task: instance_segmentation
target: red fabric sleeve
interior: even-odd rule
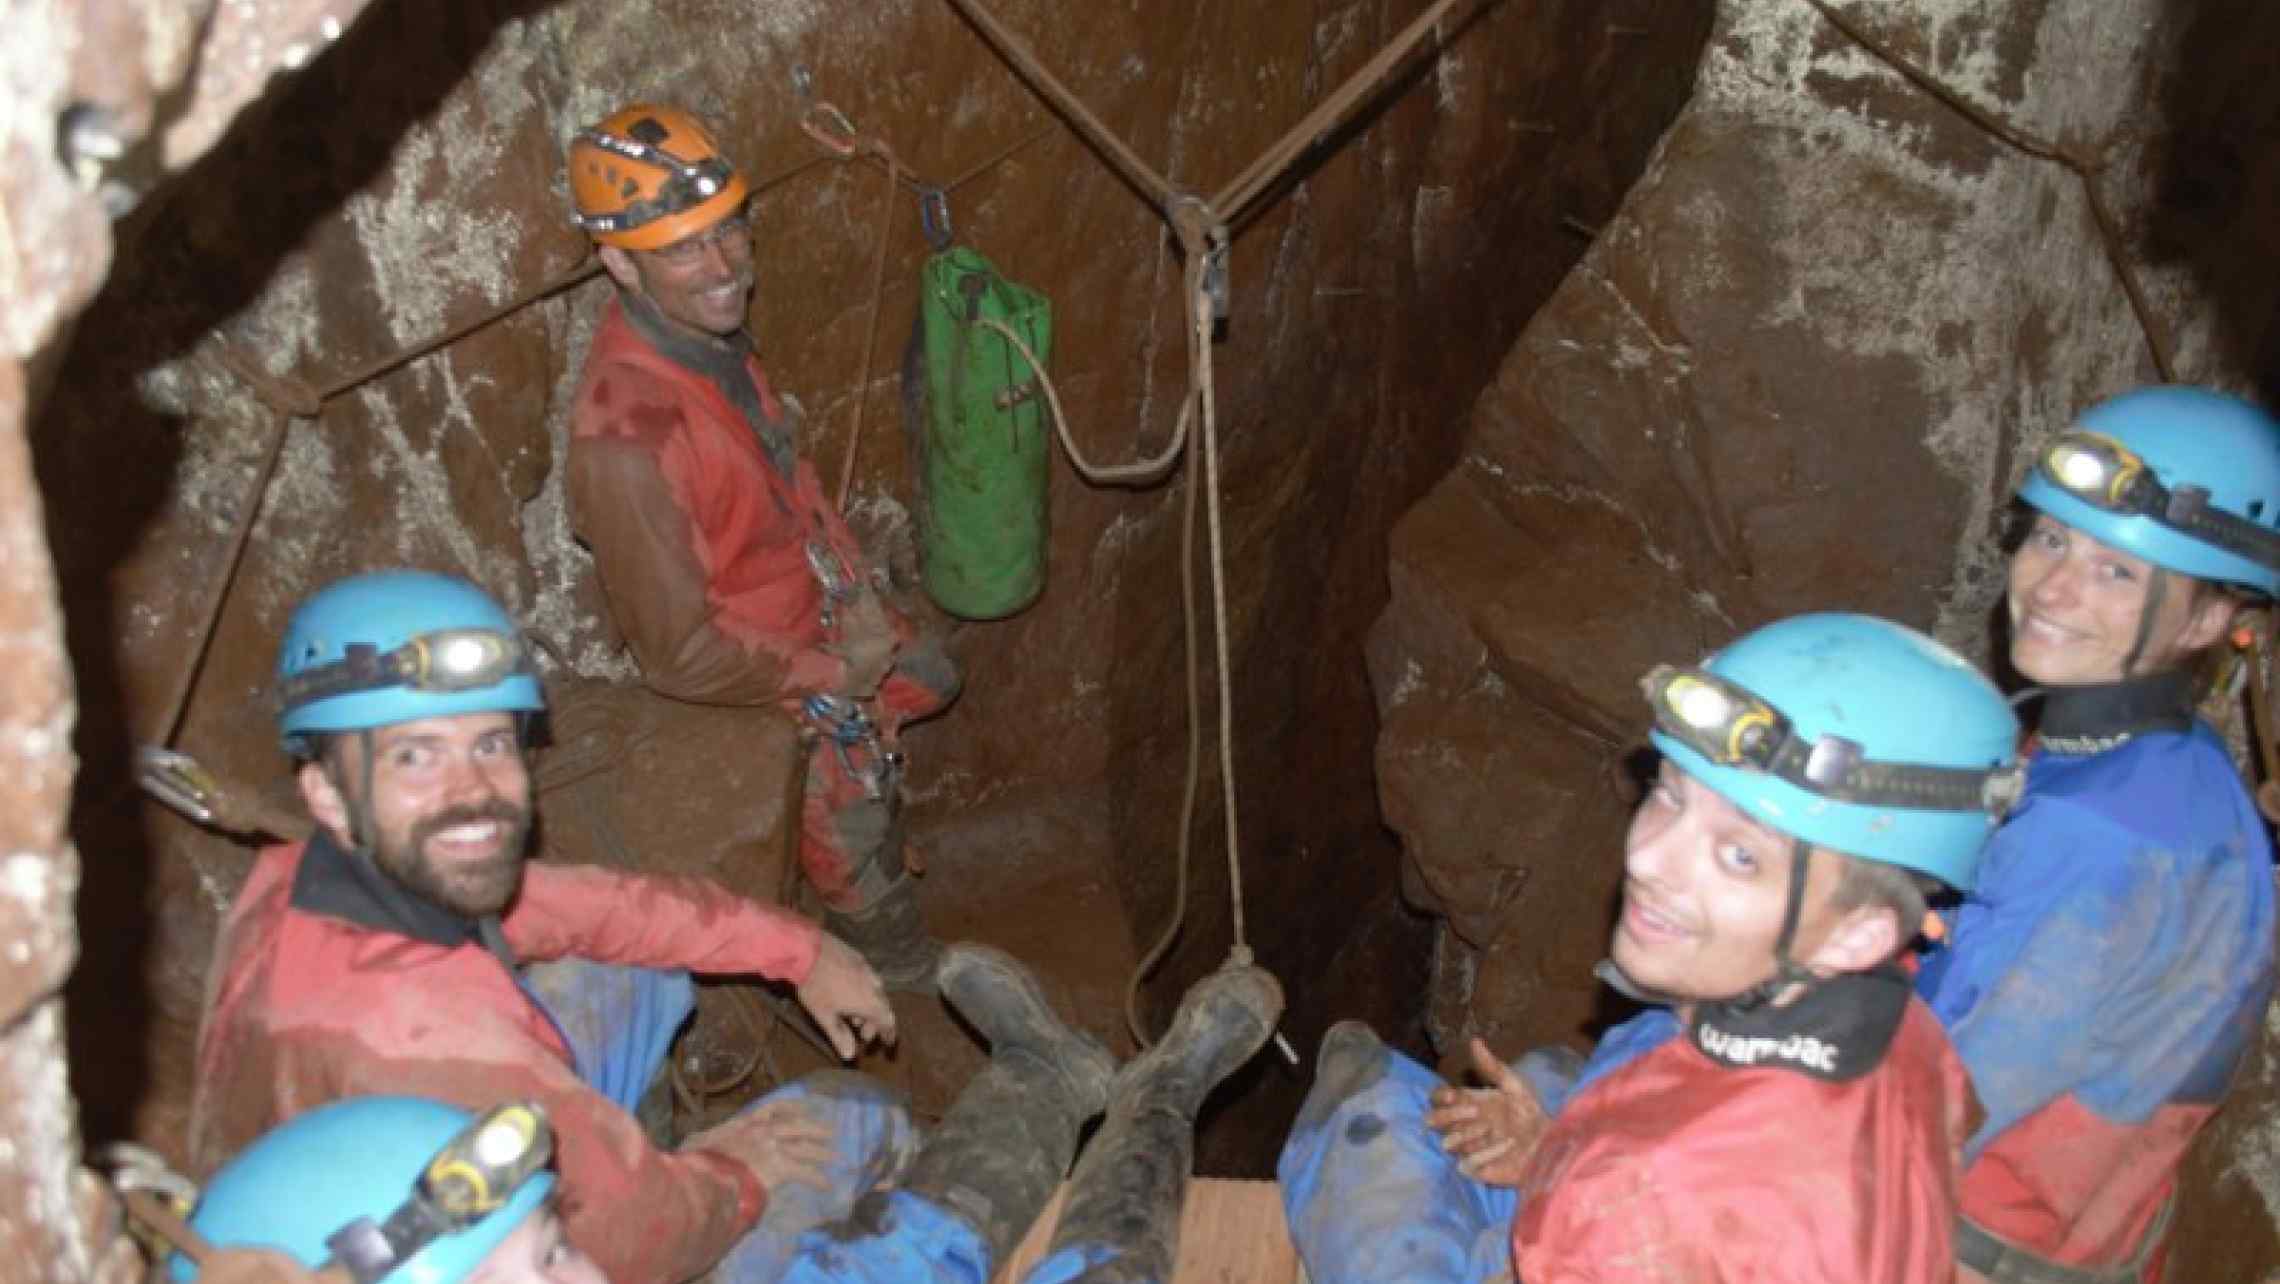
[[[703,975],[756,975],[797,985],[806,981],[820,945],[820,926],[799,914],[744,898],[702,878],[652,874],[630,875],[595,866],[534,862],[526,868],[521,892],[502,924],[508,943],[526,960],[548,960],[574,956],[605,963],[658,968],[679,968]]]
[[[756,1221],[764,1203],[755,1177],[725,1157],[701,1151],[681,1154],[655,1149],[633,1117],[587,1087],[554,1049],[535,1038],[527,1026],[499,1017],[514,983],[494,962],[496,985],[481,982],[470,967],[467,985],[389,985],[384,968],[360,970],[369,982],[337,997],[357,1015],[330,1033],[305,1027],[286,1034],[287,1080],[323,1065],[342,1077],[325,1098],[384,1092],[428,1096],[478,1110],[508,1099],[535,1099],[545,1108],[555,1128],[562,1211],[568,1238],[619,1284],[672,1284],[709,1270]],[[334,1050],[321,1046],[328,1035],[351,1044]]]

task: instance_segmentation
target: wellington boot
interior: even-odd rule
[[[848,911],[827,909],[822,923],[826,931],[850,945],[868,961],[888,990],[908,994],[933,994],[936,969],[941,957],[943,945],[928,934],[921,914],[915,880],[901,873],[877,897],[859,909]]]
[[[969,942],[950,946],[944,952],[935,977],[943,999],[978,1031],[991,1046],[993,1059],[1013,1050],[1029,1052],[1062,1074],[1080,1123],[1103,1110],[1116,1069],[1116,1059],[1093,1036],[1069,1026],[1054,1013],[1033,974],[1012,956],[992,947]]]
[[[962,944],[946,950],[939,973],[942,996],[992,1042],[992,1060],[970,1081],[904,1173],[901,1188],[964,1220],[986,1243],[992,1263],[1003,1260],[1038,1216],[1070,1166],[1082,1124],[1101,1109],[1115,1071],[1115,1060],[1096,1040],[1063,1024],[1052,1012],[1031,975],[1009,956],[988,947]]]
[[[1168,1281],[1175,1261],[1179,1225],[1192,1167],[1197,1116],[1209,1092],[1257,1052],[1273,1030],[1283,1008],[1283,993],[1272,975],[1257,967],[1228,967],[1201,980],[1187,993],[1163,1038],[1118,1074],[1105,1120],[1077,1169],[1045,1263],[1081,1261],[1086,1269],[1065,1278],[1132,1284]]]

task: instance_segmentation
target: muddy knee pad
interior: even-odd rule
[[[921,1145],[903,1093],[895,1087],[853,1071],[828,1069],[808,1074],[748,1104],[740,1115],[783,1101],[795,1101],[830,1130],[831,1155],[824,1167],[826,1189],[820,1191],[800,1183],[786,1183],[770,1190],[761,1220],[725,1256],[712,1277],[723,1284],[771,1284],[784,1277],[798,1255],[802,1238],[819,1228],[844,1222],[867,1197],[899,1177]]]
[[[831,909],[853,912],[874,903],[900,878],[903,868],[899,807],[893,793],[872,799],[845,770],[828,744],[816,746],[809,759],[801,808],[800,866],[805,875]]]
[[[789,1235],[848,1215],[862,1194],[898,1179],[920,1147],[921,1136],[909,1113],[907,1097],[900,1089],[867,1075],[848,1070],[828,1069],[810,1073],[751,1102],[741,1113],[749,1113],[775,1102],[794,1101],[830,1130],[832,1153],[824,1169],[828,1191],[819,1192],[795,1182],[772,1192],[761,1225]]]
[[[1518,1205],[1514,1192],[1487,1186],[1464,1175],[1425,1120],[1432,1091],[1443,1082],[1428,1068],[1377,1043],[1374,1049],[1338,1026],[1325,1041],[1324,1074],[1303,1109],[1276,1168],[1292,1238],[1314,1284],[1388,1280],[1472,1280],[1493,1278],[1508,1255],[1509,1225]]]
[[[829,819],[840,850],[846,854],[851,895],[845,909],[856,910],[876,904],[904,874],[903,846],[899,810],[893,799],[872,799],[860,796],[833,810]]]

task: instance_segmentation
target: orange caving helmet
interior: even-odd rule
[[[572,221],[598,242],[631,250],[651,250],[679,241],[737,212],[746,198],[747,185],[704,126],[690,113],[668,105],[634,104],[579,132],[569,144],[566,163],[573,206]]]

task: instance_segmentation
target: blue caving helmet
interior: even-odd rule
[[[287,752],[301,758],[313,755],[311,734],[365,730],[424,718],[483,712],[535,713],[544,709],[544,696],[514,619],[480,588],[456,577],[417,571],[392,571],[360,575],[334,582],[303,601],[289,622],[277,664],[281,738]]]
[[[2204,388],[2167,385],[2137,389],[2092,406],[2050,445],[2019,491],[2020,500],[2097,540],[2171,571],[2203,580],[2239,586],[2269,596],[2280,593],[2280,422],[2261,408],[2235,397]],[[2168,495],[2198,499],[2212,520],[2181,525],[2156,514],[2112,504],[2096,483],[2105,480],[2102,448],[2110,443],[2128,452]]]
[[[206,1185],[188,1224],[216,1247],[270,1248],[314,1269],[333,1257],[327,1239],[361,1218],[382,1223],[403,1204],[438,1153],[476,1118],[453,1106],[413,1097],[376,1096],[345,1099],[308,1111],[266,1133],[225,1165]],[[503,1205],[464,1230],[443,1234],[384,1274],[384,1284],[455,1284],[474,1271],[495,1248],[540,1208],[557,1181],[551,1169],[528,1176]],[[195,1280],[194,1266],[178,1254],[169,1261],[175,1281]]]
[[[1856,614],[1823,613],[1791,617],[1748,633],[1691,670],[1662,666],[1644,681],[1657,718],[1651,740],[1674,763],[1755,819],[1808,844],[1924,873],[1959,891],[1973,887],[1982,846],[2023,784],[2017,753],[2020,725],[2001,693],[1962,657],[1922,633],[1882,619]]]

